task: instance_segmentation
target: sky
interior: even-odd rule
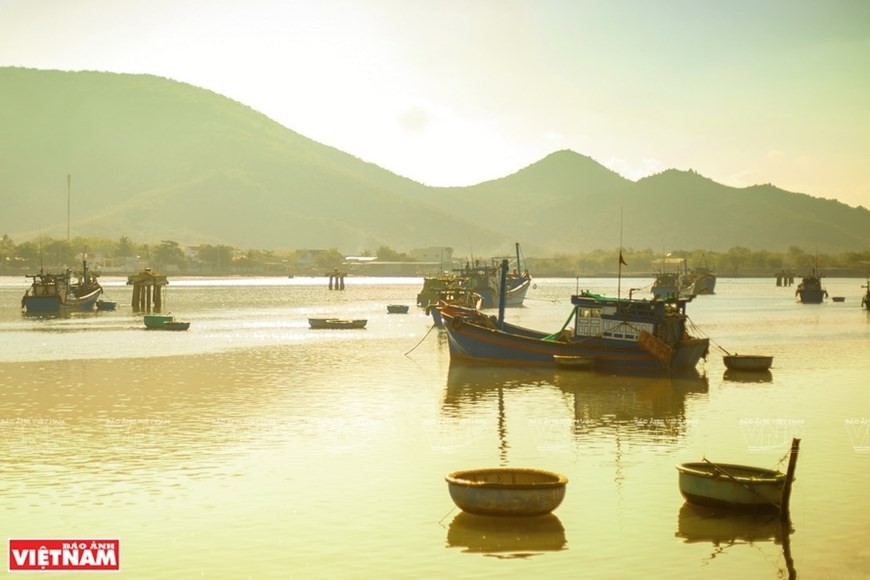
[[[302,135],[430,186],[470,185],[509,175],[557,150],[572,149],[633,180],[671,168],[693,170],[722,184],[741,187],[768,182],[787,190],[870,208],[870,2],[863,0],[69,0],[0,0],[0,66],[153,74],[209,89],[249,106]]]

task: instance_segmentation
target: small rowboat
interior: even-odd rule
[[[594,357],[563,355],[553,355],[553,359],[557,367],[565,369],[580,370],[586,370],[594,368],[596,361]]]
[[[366,327],[367,319],[355,319],[351,320],[332,318],[309,318],[309,324],[311,329],[360,329]]]
[[[845,297],[841,296],[836,296],[832,297],[832,299],[833,302],[843,302],[845,301]]]
[[[772,364],[773,356],[749,355],[727,355],[722,358],[727,369],[743,371],[768,371]]]
[[[409,309],[408,305],[395,304],[387,305],[387,312],[391,314],[404,314],[408,313]]]
[[[187,330],[190,326],[190,322],[176,321],[173,315],[168,315],[150,314],[143,317],[146,329],[153,330],[167,330],[174,331]]]
[[[717,464],[707,461],[678,464],[680,492],[687,501],[694,504],[745,510],[780,510],[786,479],[786,474],[770,469],[732,464]]]
[[[450,495],[457,507],[466,512],[478,515],[524,517],[548,514],[558,507],[564,498],[568,479],[563,475],[543,470],[524,468],[484,468],[451,472],[445,477]]]

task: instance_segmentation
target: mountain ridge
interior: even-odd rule
[[[799,193],[787,192],[769,184],[738,188],[724,185],[690,170],[669,169],[633,182],[577,151],[559,150],[504,177],[462,187],[429,187],[299,134],[243,104],[203,88],[151,75],[0,68],[0,169],[0,230],[19,242],[42,235],[65,236],[67,224],[67,174],[72,175],[70,225],[76,235],[132,238],[146,243],[168,239],[184,243],[222,243],[248,248],[335,248],[349,255],[386,246],[402,251],[429,246],[471,247],[480,255],[501,255],[519,241],[528,255],[572,253],[615,247],[621,243],[634,248],[725,250],[732,247],[779,250],[798,245],[826,251],[862,250],[870,246],[870,210]]]

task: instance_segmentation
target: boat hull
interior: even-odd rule
[[[564,475],[537,469],[515,468],[485,468],[479,469],[456,471],[446,476],[449,493],[456,506],[468,513],[487,516],[527,517],[548,514],[557,508],[563,501],[568,481]]]
[[[62,304],[59,296],[38,297],[30,296],[25,296],[22,301],[22,305],[28,313],[41,312],[56,312],[60,310]]]
[[[88,311],[93,310],[102,292],[102,288],[98,288],[80,297],[76,297],[70,293],[64,298],[58,295],[48,296],[25,296],[22,300],[22,304],[28,313],[41,312],[57,312],[61,310],[70,311]]]
[[[365,327],[367,323],[367,319],[355,319],[351,320],[318,318],[309,318],[309,325],[311,329],[361,329]]]
[[[728,355],[723,357],[724,364],[729,370],[762,372],[770,370],[773,360],[773,356],[747,355]]]
[[[798,295],[800,302],[806,304],[819,304],[824,302],[824,299],[827,294],[825,291],[809,290],[799,290]]]
[[[680,493],[687,501],[693,504],[739,510],[778,510],[781,503],[786,476],[778,471],[748,466],[729,464],[713,464],[705,462],[678,464]]]

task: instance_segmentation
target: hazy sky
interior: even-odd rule
[[[691,169],[722,183],[739,186],[770,182],[785,189],[870,207],[870,1],[859,0],[0,0],[0,66],[155,74],[213,90],[255,108],[294,131],[429,185],[467,185],[510,174],[554,151],[572,148],[633,179],[669,168]]]

